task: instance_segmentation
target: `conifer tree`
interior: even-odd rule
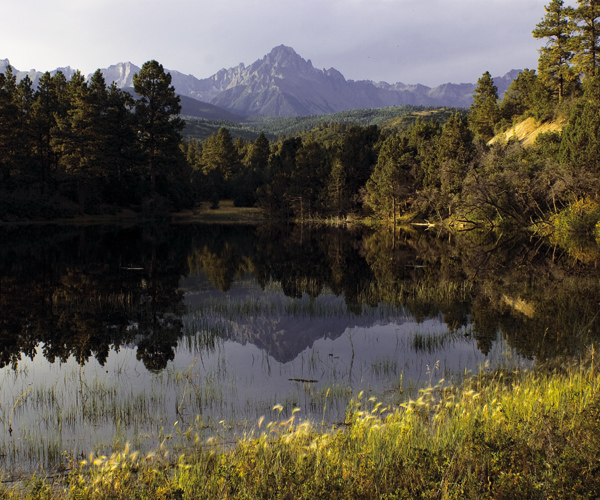
[[[33,149],[34,158],[38,166],[39,181],[42,195],[46,192],[48,186],[55,183],[58,165],[59,153],[53,146],[53,139],[58,130],[57,120],[63,117],[66,112],[63,96],[67,82],[63,73],[59,71],[52,77],[49,72],[43,74],[38,83],[37,91],[35,92],[31,110],[31,117],[33,140],[34,144]]]
[[[301,148],[297,151],[295,161],[295,167],[291,174],[291,182],[287,192],[287,197],[293,209],[301,220],[312,217],[323,185],[324,169],[325,158],[322,146],[311,136],[303,143]]]
[[[92,154],[90,150],[91,138],[91,129],[94,125],[94,114],[88,94],[88,87],[82,74],[78,70],[67,83],[64,91],[61,95],[61,100],[66,110],[65,114],[57,119],[57,127],[52,138],[52,148],[60,152],[59,166],[68,179],[73,179],[76,183],[80,214],[84,213],[87,190],[90,181],[97,173],[94,169],[94,163]]]
[[[573,42],[571,36],[575,28],[575,22],[573,21],[574,9],[564,6],[563,0],[552,0],[549,5],[545,7],[546,15],[533,31],[534,38],[544,38],[548,40],[545,47],[541,48],[538,69],[542,81],[556,87],[559,103],[564,95],[564,87],[566,82],[574,81],[578,76],[570,65],[573,54],[572,50]]]
[[[500,118],[500,113],[498,103],[498,95],[497,88],[493,83],[493,79],[487,70],[478,81],[478,85],[474,93],[474,102],[470,107],[471,113],[469,119],[470,126],[476,135],[480,137],[485,141],[490,140],[494,135],[494,127]]]
[[[261,132],[251,147],[250,156],[250,164],[251,168],[259,172],[264,173],[267,168],[270,154],[270,145],[269,141],[263,132]]]
[[[572,170],[588,169],[597,177],[600,173],[600,76],[586,78],[584,82],[585,91],[577,106],[572,111],[567,126],[563,129],[559,153],[559,160],[566,165]]]
[[[181,110],[180,100],[171,84],[171,75],[165,72],[163,66],[156,61],[152,60],[144,64],[139,73],[133,76],[134,90],[140,97],[136,104],[135,110],[139,128],[139,137],[141,148],[146,158],[152,194],[157,190],[157,176],[161,175],[163,180],[171,175],[183,159],[179,146],[182,139],[180,132],[184,129],[184,121],[178,117]]]
[[[32,186],[37,179],[36,164],[33,156],[32,109],[34,98],[33,84],[29,76],[25,76],[17,85],[14,102],[17,108],[18,118],[16,133],[16,152],[14,160],[15,173],[18,178],[19,185]]]
[[[448,213],[452,214],[452,208],[461,192],[463,183],[466,176],[468,167],[475,155],[475,149],[473,145],[473,136],[464,118],[458,113],[454,113],[443,126],[442,132],[437,144],[438,162],[440,174],[442,201],[446,208]]]
[[[127,203],[140,203],[144,188],[142,179],[136,130],[135,115],[131,112],[134,107],[134,100],[130,94],[118,88],[114,82],[107,90],[106,115],[104,120],[106,136],[105,149],[106,172],[105,197],[109,202],[122,204]]]
[[[513,80],[507,89],[500,104],[500,108],[502,119],[510,123],[513,117],[523,115],[534,110],[534,104],[533,97],[537,83],[538,77],[535,70],[525,69],[518,74],[517,78]]]
[[[395,221],[399,209],[408,202],[409,197],[414,188],[414,178],[411,173],[414,162],[414,156],[407,139],[396,136],[390,136],[384,141],[374,170],[366,185],[367,203],[378,215],[390,217]]]
[[[578,6],[574,12],[574,19],[576,23],[576,30],[578,34],[574,38],[574,50],[575,54],[573,60],[576,70],[586,76],[592,76],[600,74],[598,68],[600,64],[600,0],[578,0]]]
[[[214,170],[218,171],[224,181],[228,181],[236,174],[239,169],[239,161],[230,132],[227,128],[221,127],[217,133],[207,138],[203,146],[202,159],[204,172],[207,174]]]
[[[15,167],[14,163],[14,159],[17,149],[18,134],[19,112],[16,102],[16,95],[17,91],[16,78],[12,70],[12,66],[7,66],[5,75],[0,75],[0,180],[3,186],[7,184]]]
[[[347,171],[340,158],[336,157],[333,161],[327,188],[329,196],[330,204],[333,208],[338,218],[345,213],[349,205],[349,199],[347,187]]]

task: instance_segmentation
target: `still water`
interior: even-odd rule
[[[349,230],[264,226],[171,225],[130,227],[28,227],[3,229],[0,242],[0,467],[10,469],[49,466],[87,455],[90,451],[107,452],[130,442],[136,449],[149,450],[161,444],[174,449],[216,438],[226,442],[257,427],[258,419],[288,418],[296,408],[296,416],[329,426],[343,424],[348,402],[360,392],[397,406],[425,385],[458,383],[466,373],[503,366],[526,366],[563,356],[579,356],[599,336],[600,282],[594,259],[574,257],[573,253],[524,236],[493,234],[443,236],[419,232]]]

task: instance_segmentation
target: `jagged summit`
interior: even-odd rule
[[[418,84],[411,84],[348,80],[336,69],[315,69],[310,59],[305,60],[292,47],[281,45],[275,47],[266,55],[247,66],[243,63],[228,69],[222,69],[210,77],[201,79],[169,69],[174,87],[180,95],[215,105],[237,115],[262,115],[286,117],[325,114],[355,109],[387,107],[397,105],[411,105],[467,107],[472,103],[472,95],[476,87],[475,83],[452,84],[448,83],[432,88]],[[121,88],[133,87],[133,75],[141,69],[130,62],[116,64],[102,70],[107,84],[114,82]],[[520,70],[512,70],[504,76],[493,78],[501,97],[510,83],[518,74]],[[36,85],[42,72],[20,72],[14,71],[18,79],[28,75]],[[2,72],[9,63],[8,59],[0,59],[0,68]],[[70,79],[73,72],[70,68],[62,68],[63,73]]]

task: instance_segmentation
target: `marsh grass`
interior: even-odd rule
[[[575,363],[539,367],[535,370],[482,372],[467,379],[458,387],[440,382],[421,389],[417,398],[394,407],[360,394],[348,405],[345,422],[333,427],[298,419],[297,409],[287,413],[282,405],[274,406],[268,425],[262,418],[256,432],[250,432],[232,444],[218,438],[203,442],[191,429],[180,429],[175,425],[170,435],[163,434],[164,443],[178,433],[189,444],[174,455],[167,453],[163,444],[145,457],[127,447],[109,456],[93,455],[75,465],[71,473],[59,479],[33,480],[18,492],[5,486],[0,491],[0,498],[94,498],[98,499],[163,498],[387,498],[599,498],[600,491],[600,380],[595,352],[591,350],[585,360]]]
[[[74,460],[90,450],[106,455],[119,450],[128,442],[143,454],[158,446],[170,432],[166,430],[177,420],[183,433],[173,434],[164,444],[164,448],[172,451],[189,444],[189,435],[204,439],[218,431],[228,440],[235,439],[254,426],[257,417],[279,402],[287,414],[297,407],[302,408],[303,415],[330,423],[342,421],[351,396],[362,389],[379,394],[388,403],[401,401],[400,397],[386,397],[391,386],[399,394],[414,396],[422,386],[423,378],[405,379],[407,387],[401,387],[406,365],[400,360],[416,351],[412,334],[390,333],[397,341],[389,350],[370,359],[365,351],[378,344],[379,338],[366,330],[359,335],[352,329],[335,344],[327,340],[319,348],[314,345],[300,354],[294,367],[276,363],[266,351],[250,350],[255,371],[246,373],[229,362],[228,339],[237,320],[255,315],[259,317],[326,318],[346,317],[349,313],[343,301],[336,300],[280,299],[247,296],[242,300],[206,300],[183,318],[183,335],[178,351],[184,361],[171,364],[161,372],[151,373],[136,364],[129,349],[122,349],[115,362],[104,367],[80,367],[73,362],[50,369],[51,376],[35,378],[36,364],[21,362],[18,369],[4,372],[0,390],[0,423],[4,431],[0,438],[0,471],[54,469],[64,466],[66,449],[68,460]],[[369,308],[369,317],[384,324],[404,318],[402,309],[382,305]],[[271,377],[283,380],[274,391],[245,393],[255,384],[254,377],[262,384]],[[414,336],[427,336],[429,344],[451,342],[451,337],[435,340],[441,333],[417,330]],[[365,353],[354,352],[354,344],[364,346]],[[348,359],[338,356],[339,349],[347,349]],[[314,383],[292,382],[298,378],[318,381]],[[227,423],[226,430],[219,423],[224,417]]]
[[[425,352],[429,354],[433,354],[443,350],[465,337],[468,332],[454,331],[448,331],[443,333],[417,332],[413,335],[412,342],[412,347],[415,352]]]

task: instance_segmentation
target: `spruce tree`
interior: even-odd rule
[[[498,93],[497,88],[493,83],[493,79],[487,70],[478,81],[478,85],[474,93],[474,102],[470,107],[471,113],[469,119],[470,125],[475,134],[487,142],[494,136],[494,127],[500,119],[500,113],[498,103]]]

